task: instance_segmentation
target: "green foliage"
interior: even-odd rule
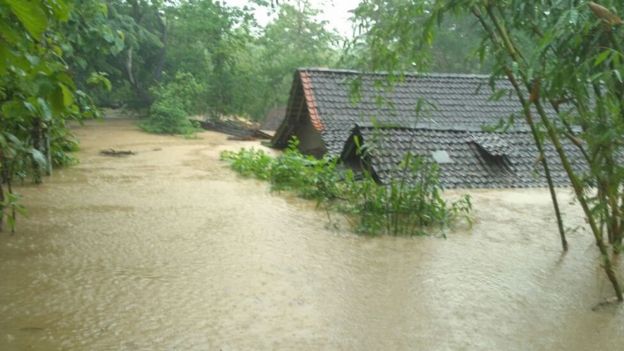
[[[254,56],[252,75],[258,88],[249,99],[250,104],[246,112],[255,119],[261,118],[270,108],[286,105],[292,81],[292,75],[295,69],[305,67],[333,66],[337,59],[338,54],[336,48],[340,38],[336,33],[326,29],[327,22],[320,21],[315,18],[321,11],[313,7],[309,1],[300,1],[295,5],[284,3],[280,5],[276,19],[267,25],[255,44],[251,49]]]
[[[37,183],[42,181],[42,174],[51,172],[53,164],[66,164],[71,157],[67,155],[67,146],[71,137],[65,126],[67,121],[95,116],[97,112],[89,96],[77,88],[63,56],[67,41],[61,33],[71,14],[73,2],[64,0],[38,0],[24,1],[0,0],[0,95],[0,200],[3,204],[0,208],[0,228],[6,216],[10,225],[14,227],[16,215],[20,209],[17,203],[19,196],[12,191],[12,181],[31,177]],[[4,209],[9,209],[12,214],[5,216]]]
[[[165,134],[189,134],[194,131],[193,127],[187,116],[186,112],[174,101],[166,100],[155,103],[150,109],[150,114],[147,120],[141,123],[140,125],[144,130],[152,133]]]
[[[169,38],[164,68],[170,72],[189,72],[206,86],[204,93],[196,98],[204,101],[204,112],[214,118],[230,114],[245,114],[245,97],[249,92],[247,71],[240,63],[242,59],[250,54],[247,45],[252,39],[249,31],[251,16],[246,12],[234,7],[229,7],[217,1],[180,1],[178,5],[167,8],[167,18],[169,25]]]
[[[490,71],[492,63],[489,59],[479,60],[479,53],[472,45],[481,41],[481,30],[478,23],[472,16],[462,13],[450,13],[439,20],[435,40],[433,36],[423,36],[423,29],[427,24],[427,14],[433,10],[432,2],[425,1],[385,0],[363,0],[354,11],[354,22],[362,30],[350,43],[342,59],[344,65],[364,70],[373,70],[377,67],[392,67],[392,71],[413,71],[428,70],[436,72],[482,73]],[[401,27],[394,26],[400,21]],[[399,50],[402,55],[395,55]]]
[[[231,168],[240,174],[246,177],[254,177],[263,180],[268,180],[271,176],[271,166],[274,162],[273,158],[268,155],[262,150],[248,149],[242,148],[238,152],[224,151],[221,155],[222,160],[228,160]]]
[[[465,196],[449,206],[441,195],[442,188],[439,182],[438,166],[408,153],[394,171],[398,176],[393,178],[384,186],[378,185],[370,175],[366,175],[362,181],[353,181],[352,173],[347,174],[348,194],[349,201],[344,205],[348,212],[358,214],[360,218],[359,230],[368,233],[376,233],[385,232],[393,235],[424,234],[423,228],[435,225],[443,227],[461,217],[470,221],[470,214],[472,207],[469,196]]]
[[[624,192],[624,168],[622,164],[624,129],[624,41],[624,2],[607,0],[599,2],[568,0],[547,1],[507,0],[501,1],[445,0],[427,1],[423,0],[397,1],[402,10],[374,21],[374,12],[384,1],[366,0],[355,13],[362,18],[366,33],[366,48],[374,54],[369,62],[372,68],[393,71],[405,69],[401,63],[404,56],[417,58],[418,67],[426,67],[431,46],[445,29],[443,25],[449,16],[469,17],[478,24],[479,39],[473,44],[481,59],[492,61],[492,80],[503,75],[509,80],[522,106],[522,113],[534,136],[537,149],[541,151],[545,143],[552,144],[567,175],[601,254],[603,266],[619,300],[624,302],[624,295],[611,260],[624,248]],[[571,157],[561,145],[565,142],[574,145],[588,166],[583,172],[572,167]],[[549,160],[542,162],[545,171]],[[552,197],[556,206],[556,196]]]
[[[5,219],[12,233],[14,233],[16,228],[17,218],[17,214],[24,216],[28,215],[26,209],[21,203],[21,197],[18,193],[9,192],[9,193],[0,197],[0,230],[2,230],[2,225]],[[8,211],[4,212],[6,208]],[[4,199],[1,198],[4,196]]]
[[[228,6],[222,2],[209,0],[196,1],[186,0],[173,2],[155,1],[108,1],[86,0],[77,3],[62,34],[66,39],[63,48],[66,59],[78,82],[78,87],[91,95],[98,104],[105,106],[126,106],[146,109],[159,98],[153,93],[174,79],[179,72],[190,73],[205,89],[195,100],[203,102],[201,113],[213,118],[234,114],[260,120],[270,108],[286,104],[294,69],[305,66],[329,66],[336,60],[338,36],[325,28],[327,23],[314,19],[318,12],[306,1],[299,1],[296,6],[283,2],[276,7],[277,17],[264,28],[257,28],[250,9]],[[113,90],[103,89],[111,85]]]
[[[363,179],[357,180],[352,170],[340,171],[337,167],[337,159],[325,157],[321,159],[303,155],[298,150],[298,142],[294,139],[283,154],[275,158],[269,156],[261,150],[249,150],[243,149],[237,152],[222,152],[221,158],[229,162],[232,169],[242,175],[270,181],[273,191],[291,191],[304,198],[317,200],[319,203],[346,214],[356,221],[356,230],[362,233],[374,235],[383,233],[393,235],[425,235],[425,228],[433,226],[445,227],[459,219],[470,219],[471,205],[469,197],[465,197],[449,205],[441,196],[437,167],[419,158],[408,155],[397,168],[397,174],[403,175],[384,185],[378,184],[370,174],[364,174]]]
[[[270,168],[270,179],[273,189],[278,191],[285,190],[292,191],[304,198],[315,199],[322,201],[331,201],[338,197],[338,192],[337,183],[339,179],[339,175],[336,171],[336,167],[337,159],[325,157],[321,159],[317,159],[311,156],[302,155],[298,150],[298,141],[293,139],[284,153],[275,159]]]
[[[201,109],[198,97],[204,92],[204,88],[201,84],[197,83],[192,75],[187,73],[177,73],[175,79],[163,86],[153,89],[152,93],[155,97],[155,101],[150,109],[148,118],[141,123],[141,127],[148,132],[167,134],[189,134],[193,133],[195,129],[188,117]]]

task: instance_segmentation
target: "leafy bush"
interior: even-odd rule
[[[230,161],[231,168],[244,176],[253,177],[264,180],[268,180],[270,176],[271,163],[273,162],[273,159],[261,150],[250,149],[248,150],[243,148],[237,152],[225,151],[221,154],[221,158]]]
[[[150,113],[148,119],[140,125],[144,130],[152,133],[165,134],[190,134],[195,130],[192,125],[187,116],[187,113],[177,105],[169,101],[159,101],[150,108]]]
[[[336,167],[337,159],[327,158],[317,159],[311,156],[302,155],[298,150],[298,141],[294,139],[290,141],[289,146],[281,156],[275,159],[270,168],[270,180],[274,191],[286,190],[293,191],[303,198],[323,200],[334,200],[338,195],[338,191],[336,185],[339,179],[339,175],[336,171]]]
[[[261,150],[249,150],[243,149],[237,152],[224,151],[220,158],[229,162],[232,169],[243,175],[271,181],[272,189],[278,191],[284,190],[291,191],[304,198],[314,199],[328,207],[346,214],[355,220],[356,231],[367,234],[420,235],[425,233],[424,228],[436,225],[444,228],[460,218],[470,221],[471,203],[468,195],[450,205],[442,198],[437,165],[408,154],[395,171],[396,177],[385,185],[378,184],[369,173],[364,173],[362,179],[357,179],[352,170],[342,172],[337,169],[337,159],[326,157],[319,159],[301,154],[298,150],[298,142],[294,139],[283,154],[276,158],[271,157]]]
[[[403,161],[394,171],[397,176],[384,186],[376,183],[370,174],[366,174],[362,181],[353,181],[352,171],[347,174],[347,188],[349,201],[345,203],[345,208],[348,212],[357,214],[360,219],[357,230],[367,233],[378,233],[383,232],[394,235],[417,234],[423,234],[422,228],[434,225],[444,226],[454,221],[460,216],[468,220],[471,209],[470,197],[466,196],[448,206],[447,202],[442,198],[437,164],[431,163],[407,153]]]
[[[152,133],[167,134],[190,134],[194,132],[195,128],[187,116],[199,112],[201,108],[200,97],[204,90],[204,87],[196,81],[192,75],[188,73],[178,73],[173,80],[163,86],[160,86],[152,90],[155,100],[150,108],[148,119],[139,125],[145,130]]]

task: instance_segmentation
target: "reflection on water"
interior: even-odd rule
[[[91,123],[76,130],[82,141],[81,165],[56,172],[43,186],[22,188],[31,217],[20,221],[17,235],[0,234],[0,350],[207,349],[536,349],[553,350],[620,349],[624,341],[624,308],[610,305],[593,312],[591,307],[613,294],[598,265],[595,248],[587,232],[582,229],[570,235],[571,252],[562,256],[547,192],[541,190],[473,191],[477,220],[472,229],[458,228],[445,239],[430,237],[406,238],[353,236],[346,228],[328,229],[326,215],[305,201],[269,194],[266,184],[237,177],[217,160],[220,150],[254,144],[227,141],[223,135],[205,131],[195,140],[142,134],[128,120]],[[124,159],[99,156],[100,148],[132,149],[138,154]],[[579,209],[571,205],[564,208],[569,226],[582,225]]]

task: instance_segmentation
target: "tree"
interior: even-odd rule
[[[493,78],[503,76],[510,81],[518,98],[522,104],[524,117],[534,134],[536,146],[541,149],[546,142],[554,146],[569,178],[577,200],[582,208],[602,259],[602,265],[619,301],[624,299],[612,260],[621,252],[624,235],[623,215],[624,207],[624,170],[622,166],[622,142],[624,135],[624,55],[623,22],[619,16],[624,10],[624,2],[606,0],[599,4],[590,1],[566,0],[547,1],[537,0],[482,0],[420,1],[401,1],[406,10],[380,24],[374,22],[368,29],[370,48],[375,68],[400,69],[398,57],[409,55],[424,68],[426,55],[444,18],[450,15],[471,16],[479,23],[480,42],[476,45],[481,57],[493,59]],[[582,153],[588,169],[582,173],[572,168],[570,157],[561,146],[563,141],[571,142]],[[423,25],[418,30],[411,27],[413,17],[421,17]],[[376,0],[365,0],[364,5],[381,4]],[[395,43],[389,47],[382,47],[383,42]],[[548,107],[554,111],[554,115],[547,113]]]
[[[395,69],[408,70],[413,70],[424,67],[436,72],[481,73],[489,72],[491,68],[491,61],[481,62],[472,46],[466,44],[480,41],[479,24],[473,16],[459,13],[446,16],[442,18],[437,29],[436,40],[431,43],[427,51],[422,49],[430,44],[423,42],[417,42],[412,38],[419,38],[422,33],[422,27],[426,25],[426,17],[423,9],[414,7],[410,1],[398,0],[391,1],[364,1],[354,10],[354,17],[360,31],[348,48],[344,64],[351,67],[367,70],[374,66],[388,66],[390,60],[397,60],[392,65]],[[399,28],[393,28],[396,18],[400,18],[406,22]],[[398,50],[402,52],[402,56],[396,56],[391,53]],[[372,52],[367,49],[378,48],[378,52]],[[390,50],[388,55],[384,55],[385,50]],[[384,62],[374,62],[377,58]],[[399,36],[404,39],[396,40]],[[372,60],[369,55],[373,55]]]
[[[191,73],[205,88],[204,100],[207,112],[214,117],[222,115],[241,113],[244,109],[243,93],[247,87],[238,80],[247,73],[241,70],[240,64],[241,58],[248,56],[247,45],[251,40],[249,29],[251,17],[248,13],[238,8],[224,6],[219,1],[206,0],[202,1],[192,0],[185,0],[167,10],[170,27],[170,46],[167,54],[166,69],[173,79],[175,72],[184,72]]]
[[[278,9],[277,18],[266,26],[262,35],[258,40],[257,79],[259,80],[261,96],[257,97],[259,104],[250,112],[253,116],[260,117],[270,108],[286,104],[294,70],[300,67],[313,66],[332,66],[338,56],[336,48],[340,38],[336,33],[327,29],[327,22],[314,19],[321,11],[316,9],[306,0],[298,0],[294,4],[282,3]]]
[[[124,100],[137,107],[147,107],[152,103],[153,99],[149,92],[150,88],[160,81],[166,53],[167,33],[167,24],[164,17],[165,0],[108,0],[109,8],[109,21],[113,27],[124,34],[125,45],[122,54],[109,56],[109,61],[114,69],[116,79],[112,82],[121,86],[124,93],[129,91],[132,98],[124,97],[118,98]]]
[[[51,173],[53,164],[62,164],[68,160],[65,151],[72,146],[71,136],[65,127],[66,121],[92,115],[93,111],[88,105],[87,95],[78,90],[63,59],[63,47],[65,43],[59,29],[70,17],[72,2],[63,0],[34,0],[30,1],[0,0],[0,104],[0,231],[6,216],[13,231],[19,206],[18,195],[13,192],[12,183],[16,177],[32,176],[35,182],[41,182],[43,172]]]

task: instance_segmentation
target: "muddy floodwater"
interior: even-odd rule
[[[614,295],[599,266],[597,252],[576,205],[564,203],[567,226],[579,228],[569,234],[570,253],[562,255],[548,194],[543,190],[472,191],[476,221],[472,228],[460,226],[443,237],[366,237],[355,235],[336,217],[329,222],[326,214],[309,202],[270,192],[266,183],[238,177],[217,159],[220,151],[259,144],[228,141],[224,135],[211,132],[199,133],[196,139],[150,135],[140,132],[131,120],[109,120],[89,123],[74,130],[81,140],[80,165],[58,171],[41,186],[26,185],[19,188],[31,216],[19,220],[17,234],[0,233],[0,350],[230,350],[275,349],[387,350],[406,349],[441,350],[622,350],[624,346],[624,307],[615,305],[596,305]],[[137,154],[122,158],[99,155],[100,149],[132,150]],[[568,189],[559,192],[569,200]]]

